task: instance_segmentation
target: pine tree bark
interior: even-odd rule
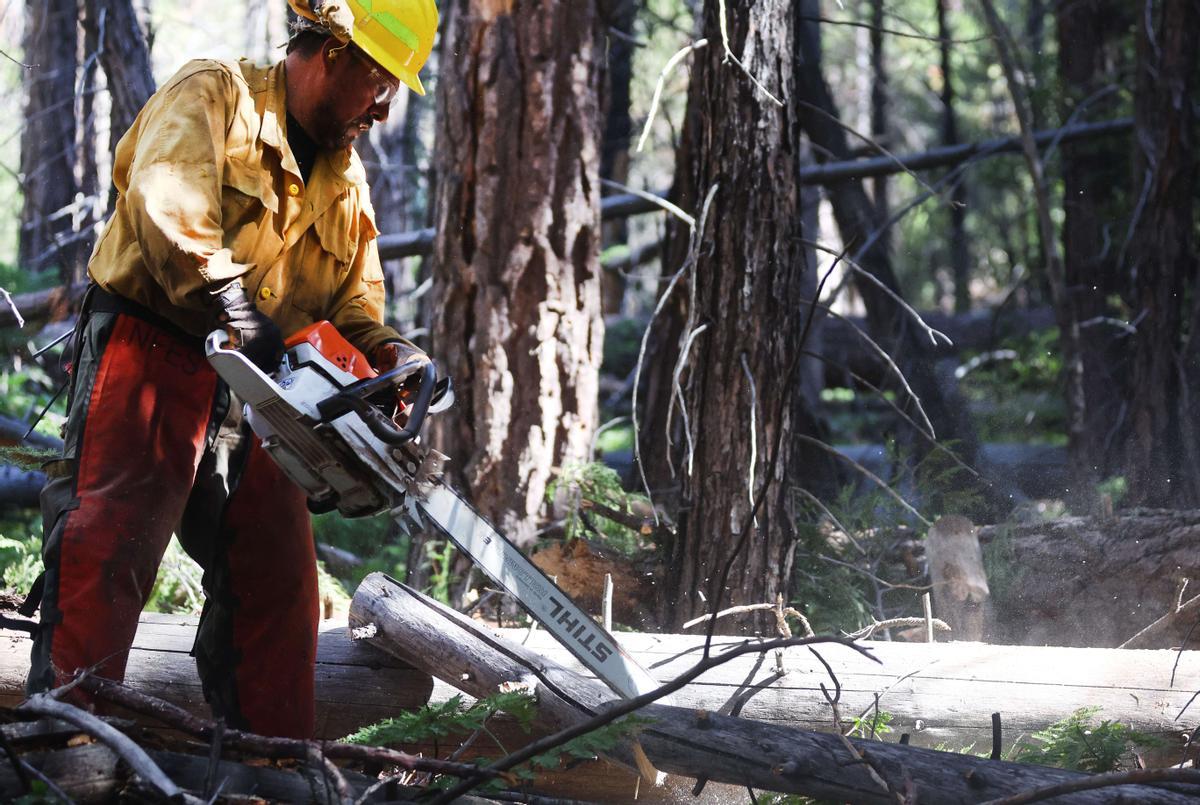
[[[453,0],[444,36],[454,57],[445,61],[440,81],[436,162],[439,179],[433,277],[435,298],[432,353],[457,383],[459,405],[436,422],[434,444],[453,458],[451,469],[479,509],[519,544],[528,545],[535,536],[555,468],[588,460],[597,417],[596,402],[603,330],[599,291],[599,59],[603,56],[596,0],[569,4],[544,0]]]
[[[1135,85],[1135,113],[1134,190],[1139,210],[1129,253],[1141,318],[1137,336],[1134,391],[1131,407],[1132,435],[1128,440],[1126,468],[1132,504],[1193,506],[1200,502],[1200,436],[1196,400],[1200,398],[1200,286],[1198,282],[1194,211],[1197,163],[1192,94],[1196,81],[1197,52],[1195,44],[1200,32],[1200,9],[1194,0],[1151,0],[1137,22],[1137,75]]]
[[[755,0],[729,7],[728,30],[732,51],[785,106],[775,106],[723,52],[719,3],[711,0],[704,4],[702,30],[710,45],[695,53],[683,140],[676,164],[675,201],[698,218],[697,249],[691,250],[689,227],[673,221],[664,260],[668,274],[686,268],[671,299],[672,309],[660,331],[658,353],[647,365],[649,395],[642,413],[641,451],[647,472],[662,486],[673,466],[678,493],[675,529],[662,546],[665,568],[658,602],[661,625],[669,630],[714,608],[771,601],[788,590],[794,546],[790,486],[813,472],[798,465],[791,436],[810,425],[795,367],[807,310],[803,304],[804,253],[800,238],[799,189],[795,181],[799,153],[791,67],[795,17],[790,0]],[[702,206],[712,192],[709,216],[701,222]],[[752,499],[764,500],[751,519]],[[680,394],[671,398],[676,375]]]
[[[78,184],[75,174],[76,160],[75,80],[78,63],[78,13],[75,0],[29,0],[27,4],[24,59],[31,67],[25,71],[25,125],[21,137],[21,183],[23,192],[18,253],[18,265],[34,270],[56,267],[64,283],[70,281],[74,261],[73,216],[67,208],[75,201]]]

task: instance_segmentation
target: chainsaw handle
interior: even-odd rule
[[[429,409],[437,383],[436,367],[429,361],[410,361],[375,377],[362,380],[348,386],[338,393],[318,403],[318,409],[325,420],[330,420],[352,410],[359,414],[373,435],[389,445],[398,446],[412,441],[419,433]],[[376,393],[397,384],[397,380],[407,377],[418,367],[422,373],[416,398],[409,413],[407,426],[401,429],[365,399]]]

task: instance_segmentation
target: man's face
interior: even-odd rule
[[[334,60],[328,64],[324,89],[316,105],[313,138],[324,148],[334,150],[345,149],[359,135],[368,131],[373,123],[386,121],[391,103],[398,91],[400,82],[375,64],[353,44],[333,49]]]

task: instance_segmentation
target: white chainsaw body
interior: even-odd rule
[[[248,421],[265,449],[291,479],[315,502],[332,502],[343,515],[354,517],[389,511],[402,524],[405,517],[427,521],[444,533],[495,582],[505,589],[570,652],[618,694],[630,698],[654,690],[660,684],[628,654],[607,631],[573,602],[560,588],[485,519],[441,480],[442,454],[419,445],[416,439],[397,446],[380,439],[355,410],[329,417],[322,415],[321,404],[359,381],[307,342],[289,349],[275,378],[265,374],[241,353],[228,347],[226,334],[218,331],[209,335],[205,348],[211,365],[245,405]]]

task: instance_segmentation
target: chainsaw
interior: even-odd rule
[[[290,337],[279,370],[269,376],[233,347],[225,330],[213,331],[206,340],[206,355],[211,365],[245,406],[248,422],[269,455],[308,496],[313,511],[337,510],[345,517],[364,517],[387,512],[399,525],[427,522],[442,532],[584,665],[621,697],[632,698],[660,686],[604,629],[442,479],[446,457],[422,444],[418,434],[428,414],[449,403],[447,383],[439,383],[435,366],[430,361],[411,361],[379,374],[330,322],[318,322]]]

